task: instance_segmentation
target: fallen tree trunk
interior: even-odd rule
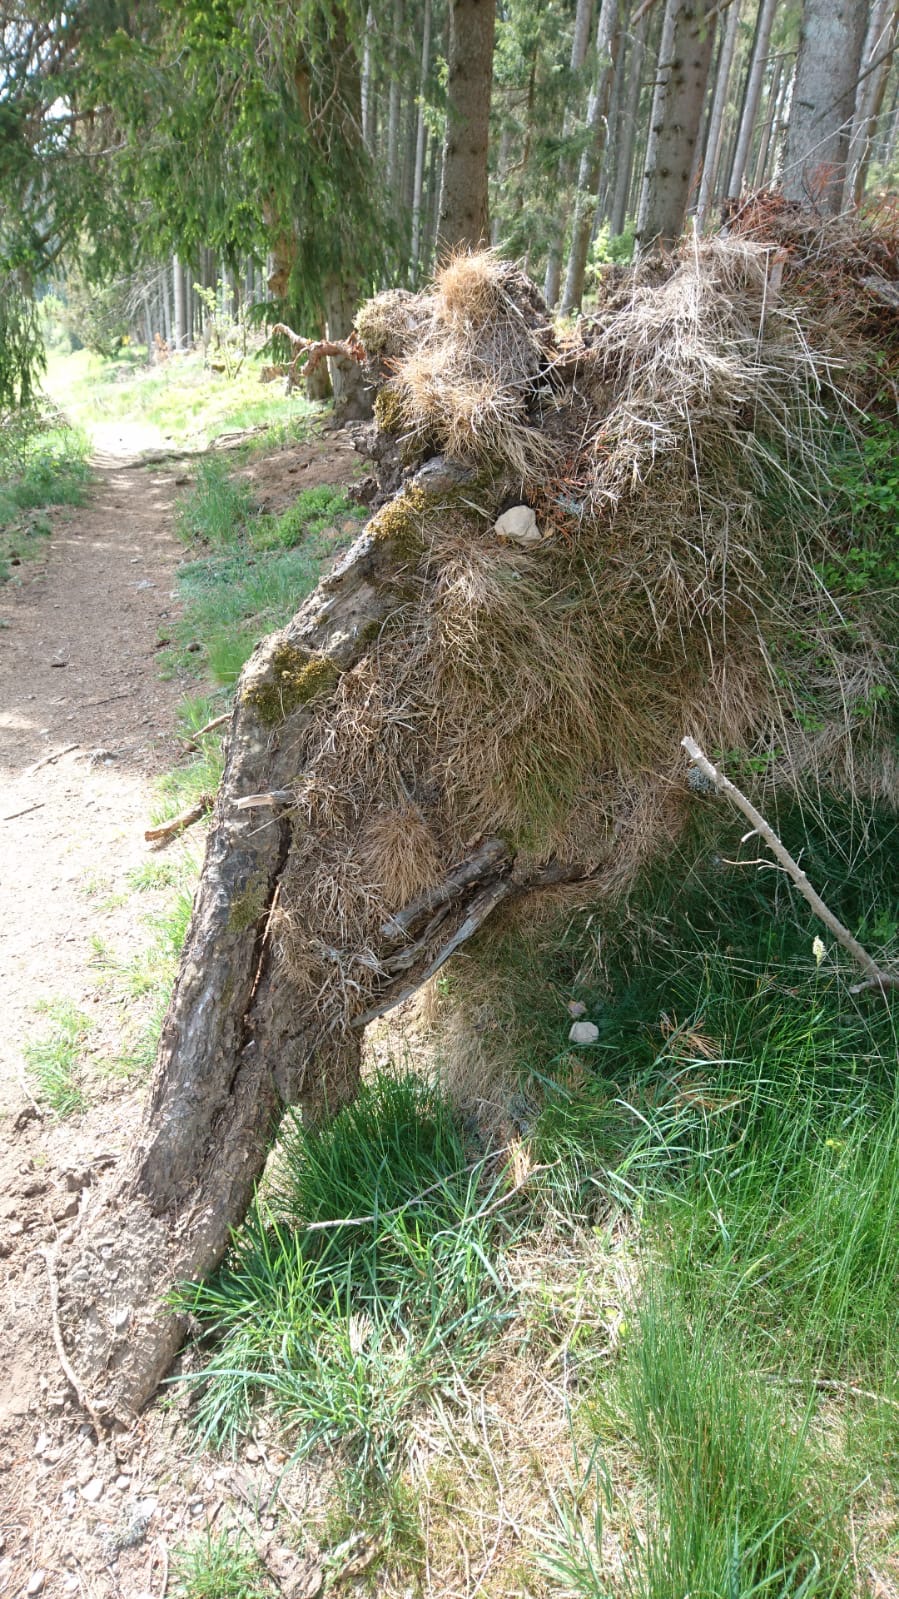
[[[227,760],[177,984],[165,1024],[138,1144],[121,1172],[91,1206],[61,1277],[61,1321],[68,1350],[98,1414],[123,1419],[145,1403],[166,1373],[185,1334],[186,1321],[167,1301],[175,1284],[207,1275],[221,1260],[234,1227],[243,1219],[285,1106],[298,1105],[313,1118],[333,1111],[356,1091],[363,1026],[412,995],[481,925],[500,903],[534,889],[584,877],[588,869],[578,863],[516,873],[513,852],[498,838],[488,838],[429,890],[383,923],[376,1001],[348,1018],[342,1029],[322,1029],[292,1001],[290,978],[273,957],[272,921],[286,864],[303,822],[292,799],[304,782],[298,754],[316,711],[316,693],[299,705],[296,663],[325,689],[360,659],[384,620],[401,603],[396,582],[404,569],[395,549],[364,533],[337,569],[318,588],[287,627],[261,644],[243,674],[231,722]],[[432,470],[418,475],[418,493],[447,476]]]
[[[706,748],[782,748],[789,781],[810,768],[819,787],[829,775],[819,748],[809,748],[800,694],[808,661],[797,647],[820,617],[822,639],[833,625],[819,574],[831,558],[821,521],[769,520],[785,465],[800,482],[810,460],[808,395],[823,393],[806,337],[771,299],[766,251],[737,241],[709,242],[691,250],[666,281],[610,292],[597,332],[557,346],[539,295],[515,269],[489,255],[453,260],[422,297],[393,291],[364,307],[356,326],[382,381],[376,411],[387,473],[405,462],[406,482],[286,627],[258,646],[239,681],[225,767],[193,915],[138,1141],[119,1175],[97,1194],[59,1271],[58,1321],[71,1371],[99,1418],[128,1417],[152,1395],[185,1333],[171,1290],[214,1269],[246,1211],[286,1106],[321,1118],[355,1093],[364,1027],[413,993],[500,911],[536,892],[589,882],[591,900],[622,884],[682,828],[691,800],[675,755],[685,720]],[[888,780],[890,757],[871,736],[870,706],[852,730],[851,698],[887,676],[867,598],[865,622],[835,648],[830,668],[838,717],[824,746],[831,773],[866,771],[872,793]],[[739,499],[741,538],[733,540],[733,500]]]

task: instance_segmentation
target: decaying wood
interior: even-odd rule
[[[687,736],[680,742],[696,767],[718,792],[726,796],[751,823],[753,832],[759,836],[782,866],[816,915],[830,931],[839,944],[850,954],[865,975],[865,980],[850,990],[853,994],[875,989],[883,992],[899,986],[899,974],[885,973],[875,960],[829,908],[809,882],[806,875],[769,824],[748,798],[708,759],[700,747],[691,737]]]
[[[168,840],[206,816],[214,805],[214,796],[208,793],[203,793],[196,803],[165,823],[145,830],[144,837],[146,841],[157,841]]]
[[[289,363],[265,369],[273,375],[287,376],[291,388],[297,383],[297,370],[301,362],[304,377],[314,372],[321,362],[328,357],[342,357],[359,365],[363,364],[365,357],[362,347],[354,333],[344,340],[331,340],[326,338],[310,339],[297,334],[285,324],[279,323],[272,327],[272,336],[279,335],[287,339],[294,354]]]

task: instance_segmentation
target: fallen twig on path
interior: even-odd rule
[[[40,808],[44,808],[46,802],[37,802],[16,812],[7,814],[3,817],[3,821],[10,821],[31,813]]]
[[[876,989],[885,994],[890,988],[899,988],[899,974],[884,972],[873,958],[829,908],[809,882],[807,877],[770,825],[752,803],[706,756],[700,747],[692,738],[685,736],[680,742],[696,767],[718,792],[726,795],[752,824],[752,829],[768,847],[783,867],[814,912],[832,933],[835,938],[850,954],[865,974],[865,980],[849,990],[854,994]]]
[[[23,777],[31,777],[44,767],[54,763],[65,755],[79,748],[79,744],[76,742],[43,757],[24,773]]]

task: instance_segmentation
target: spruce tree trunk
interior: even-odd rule
[[[862,77],[858,86],[851,138],[847,161],[847,174],[843,204],[845,208],[860,204],[863,195],[870,153],[892,63],[899,12],[895,0],[874,0],[862,56]]]
[[[174,325],[173,330],[175,349],[180,352],[186,348],[186,304],[184,272],[179,258],[174,255],[172,263],[173,295],[174,307]]]
[[[805,0],[790,118],[787,133],[782,186],[787,198],[811,203],[823,213],[837,214],[842,206],[856,91],[867,22],[867,9],[853,0]]]
[[[762,88],[777,0],[761,0],[754,43],[736,146],[727,192],[730,198],[738,198],[741,192],[750,155]]]
[[[583,70],[589,44],[593,14],[594,0],[578,0],[569,63],[569,69],[573,82]],[[544,298],[551,309],[556,305],[559,294],[565,221],[560,210],[557,216],[550,243],[544,285]],[[564,197],[572,178],[572,162],[564,154],[559,163],[557,183],[559,195]],[[567,106],[563,119],[562,136],[563,142],[570,137],[573,119]]]
[[[449,0],[450,23],[447,90],[447,119],[439,209],[438,246],[444,253],[457,248],[477,248],[489,238],[488,197],[488,161],[489,125],[495,21],[495,0]]]
[[[727,107],[731,75],[740,17],[741,0],[731,0],[719,58],[714,94],[706,138],[705,155],[697,211],[698,224],[701,228],[714,195],[720,157],[725,112]]]
[[[370,155],[374,153],[374,139],[375,99],[373,75],[373,50],[375,31],[375,22],[373,10],[369,7],[366,16],[360,89],[361,95],[361,111],[363,140]]]
[[[412,206],[412,224],[411,257],[414,273],[420,264],[422,236],[422,213],[427,127],[425,116],[426,95],[430,66],[432,0],[425,0],[424,11],[416,134]]]
[[[618,0],[602,0],[596,34],[596,75],[592,89],[587,118],[589,141],[579,164],[575,210],[561,311],[567,313],[579,308],[583,297],[587,263],[596,205],[596,197],[606,136],[608,110],[620,33]]]
[[[769,157],[773,132],[775,127],[780,104],[784,71],[784,60],[779,56],[774,63],[768,90],[765,119],[762,125],[752,181],[753,188],[761,188],[767,180]]]
[[[682,233],[713,48],[716,8],[713,0],[667,0],[651,119],[636,237],[641,252],[655,245],[672,246]]]
[[[615,174],[615,186],[609,220],[610,234],[617,236],[624,232],[632,178],[643,65],[644,61],[648,14],[644,13],[637,25],[628,59],[628,87],[623,116],[622,135],[616,157]]]

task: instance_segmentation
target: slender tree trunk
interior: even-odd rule
[[[690,184],[712,54],[715,23],[715,0],[667,0],[649,133],[637,231],[638,246],[642,252],[654,245],[672,246],[681,234],[688,202]]]
[[[718,64],[714,93],[706,139],[705,155],[697,209],[698,224],[701,228],[714,195],[720,157],[725,113],[727,107],[731,75],[737,38],[742,0],[730,0]]]
[[[805,0],[789,125],[787,135],[782,186],[787,198],[811,202],[824,213],[837,214],[842,202],[861,57],[867,23],[866,9],[854,0]]]
[[[752,183],[753,188],[760,188],[765,183],[770,149],[780,101],[781,89],[784,72],[784,59],[779,55],[773,64],[767,98],[765,116],[762,124]]]
[[[615,163],[615,186],[609,220],[610,233],[615,237],[624,232],[633,170],[642,74],[649,14],[644,13],[637,25],[629,55],[628,88],[623,114],[622,135]]]
[[[184,350],[186,342],[186,320],[185,287],[183,270],[179,258],[174,255],[172,263],[172,271],[174,314],[174,341],[175,349],[180,352]]]
[[[593,232],[594,239],[599,227],[606,221],[611,208],[614,191],[615,177],[623,139],[623,126],[627,80],[630,62],[631,39],[623,26],[620,31],[611,91],[608,118],[608,131],[603,154]]]
[[[619,0],[602,0],[596,34],[596,73],[587,112],[587,126],[590,141],[581,158],[578,174],[574,219],[561,308],[564,314],[580,307],[583,296],[587,262],[596,204],[596,196],[607,129],[607,115],[615,66],[615,60],[620,41]]]
[[[895,0],[874,0],[862,57],[862,78],[858,87],[848,158],[844,202],[846,208],[861,203],[877,121],[881,111],[896,40],[898,8]]]
[[[404,23],[404,0],[393,0],[392,28],[393,32],[390,55],[391,69],[388,103],[387,168],[386,176],[387,188],[395,211],[399,211],[399,158],[401,90],[400,53],[402,46]]]
[[[881,145],[879,158],[884,171],[889,173],[899,141],[899,82],[897,84]]]
[[[489,238],[488,199],[488,159],[489,125],[495,19],[495,0],[449,0],[450,28],[447,87],[447,120],[439,214],[439,244],[445,252],[459,247],[476,249]]]
[[[413,272],[419,267],[421,251],[423,187],[424,182],[427,129],[425,114],[430,67],[432,0],[424,0],[424,10],[417,118],[412,208],[412,235],[411,252]]]
[[[569,63],[571,78],[576,82],[583,69],[589,44],[594,5],[594,0],[578,0]],[[550,242],[544,286],[544,297],[548,306],[554,307],[558,299],[561,275],[562,249],[565,228],[562,212],[557,212]],[[572,177],[572,162],[564,154],[559,163],[557,183],[560,197],[565,196]],[[563,142],[571,135],[572,119],[567,106],[563,119],[562,136]]]
[[[172,274],[167,270],[163,270],[160,275],[161,280],[160,289],[163,317],[165,342],[170,351],[173,347],[172,285]]]
[[[361,108],[363,141],[370,154],[374,154],[374,94],[373,71],[373,47],[375,31],[375,22],[373,9],[369,7],[366,15],[361,76]]]
[[[761,94],[777,0],[761,0],[752,55],[750,62],[742,113],[727,193],[730,198],[739,198],[750,155]]]

